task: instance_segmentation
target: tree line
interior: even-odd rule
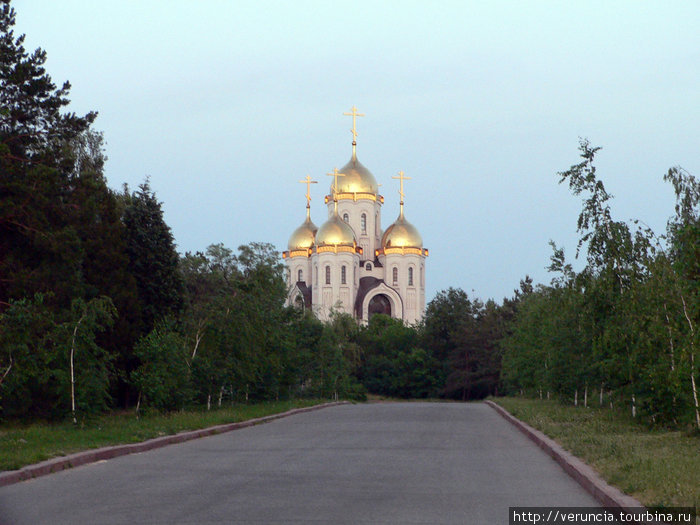
[[[565,258],[564,250],[554,244],[550,270],[556,275],[549,286],[539,286],[522,297],[510,332],[500,344],[503,350],[502,379],[509,392],[521,392],[542,397],[554,396],[575,404],[620,405],[634,416],[651,424],[700,427],[697,354],[700,295],[700,182],[680,167],[671,168],[663,179],[672,185],[676,197],[675,214],[669,219],[666,232],[659,236],[639,220],[627,222],[614,219],[610,206],[611,196],[596,171],[594,160],[599,148],[582,139],[580,147],[581,162],[560,173],[560,182],[567,184],[574,195],[581,197],[582,206],[577,225],[580,238],[576,256],[585,255],[583,270],[575,272]]]

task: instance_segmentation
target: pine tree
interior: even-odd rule
[[[126,230],[126,251],[129,259],[130,271],[136,282],[141,313],[139,332],[142,336],[149,333],[160,319],[177,314],[182,308],[184,287],[181,275],[178,269],[179,259],[171,230],[164,220],[161,205],[147,181],[140,185],[137,191],[130,193],[126,185],[122,197],[124,201],[123,220]]]

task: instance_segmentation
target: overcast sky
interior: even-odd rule
[[[273,243],[281,252],[289,236],[304,219],[305,187],[297,182],[308,174],[321,183],[312,187],[312,218],[319,227],[327,217],[323,201],[331,181],[325,174],[351,158],[351,118],[341,115],[355,105],[366,117],[358,119],[358,158],[378,179],[385,197],[381,224],[385,228],[398,216],[398,183],[390,178],[400,170],[413,179],[406,183],[406,216],[419,230],[430,253],[427,263],[427,299],[450,286],[463,288],[470,296],[503,300],[527,273],[538,282],[549,283],[550,238],[566,248],[567,256],[574,258],[580,201],[558,184],[557,173],[578,162],[579,136],[602,148],[596,166],[609,191],[614,194],[613,213],[617,219],[641,218],[661,234],[674,207],[672,188],[661,179],[670,166],[680,165],[700,177],[700,1],[506,2],[490,1],[341,1],[15,0],[18,33],[26,33],[26,48],[42,47],[48,52],[47,69],[58,86],[66,79],[72,83],[70,111],[99,111],[95,129],[104,132],[108,158],[106,173],[110,187],[137,186],[148,175],[181,252],[201,250],[219,241],[232,248],[255,240]]]

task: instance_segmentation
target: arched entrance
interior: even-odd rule
[[[371,298],[368,307],[368,318],[375,314],[383,314],[391,316],[391,301],[386,295],[382,294],[378,294]]]

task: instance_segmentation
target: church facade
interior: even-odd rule
[[[283,252],[289,288],[286,304],[309,308],[320,320],[328,320],[333,311],[348,313],[365,324],[374,313],[384,313],[410,324],[421,321],[425,307],[425,264],[428,252],[417,229],[405,219],[403,183],[408,179],[402,172],[392,178],[400,180],[400,207],[397,219],[383,231],[381,225],[381,214],[384,198],[379,193],[376,178],[357,158],[356,117],[363,116],[353,107],[348,115],[353,117],[352,157],[346,165],[328,174],[334,178],[325,201],[327,208],[327,219],[319,228],[312,222],[310,210],[310,187],[315,183],[310,176],[300,182],[307,184],[306,220],[290,235],[287,251]]]

